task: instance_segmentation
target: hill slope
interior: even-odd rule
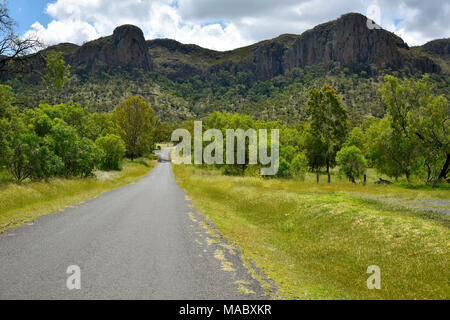
[[[206,49],[193,44],[184,44],[168,39],[145,40],[142,31],[134,26],[127,25],[116,28],[113,34],[78,46],[74,44],[65,43],[45,49],[41,54],[45,54],[48,49],[62,51],[66,62],[72,65],[72,77],[62,92],[51,92],[39,82],[39,77],[23,78],[18,82],[9,81],[19,96],[19,103],[30,108],[42,102],[54,103],[65,102],[70,99],[87,106],[92,110],[110,111],[123,99],[131,95],[139,95],[153,104],[158,115],[164,120],[177,121],[205,115],[214,110],[248,113],[258,118],[296,122],[304,117],[304,106],[309,88],[329,83],[336,87],[341,95],[353,121],[358,122],[367,115],[381,116],[385,113],[377,92],[378,86],[384,74],[413,77],[426,73],[433,73],[433,79],[444,92],[448,92],[449,58],[449,39],[436,40],[419,47],[409,47],[401,38],[383,29],[371,29],[367,27],[367,18],[360,14],[349,13],[335,20],[320,25],[299,35],[286,34],[245,47],[223,52]],[[42,70],[43,66],[38,54],[28,57],[34,69]]]

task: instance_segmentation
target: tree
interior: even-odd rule
[[[244,175],[249,164],[250,154],[250,137],[245,137],[245,134],[249,130],[256,130],[256,124],[250,116],[242,114],[233,114],[225,112],[214,112],[208,116],[208,117],[205,121],[205,125],[206,129],[216,129],[221,130],[224,138],[227,138],[227,132],[225,131],[229,129],[234,130],[242,129],[244,133],[241,138],[244,138],[244,148],[245,156],[244,163],[238,163],[238,146],[239,140],[237,137],[233,138],[234,143],[232,153],[234,164],[226,164],[224,168],[224,173],[228,175]],[[225,143],[224,148],[224,155],[227,161],[233,159],[229,159],[226,157],[227,151],[227,146]]]
[[[54,150],[55,154],[60,157],[64,165],[62,172],[63,175],[68,176],[77,176],[86,177],[92,175],[92,173],[101,156],[101,152],[95,145],[93,141],[87,138],[79,138],[76,129],[70,126],[60,119],[55,119],[55,123],[49,135],[49,138],[51,142],[52,150]]]
[[[346,143],[345,141],[344,146],[355,146],[361,150],[363,150],[365,146],[365,139],[364,134],[361,128],[359,127],[354,127],[351,131],[347,138]]]
[[[43,82],[50,86],[54,87],[57,91],[61,90],[65,83],[70,77],[70,70],[71,66],[66,64],[63,56],[62,52],[51,50],[46,53],[44,57],[46,68],[46,73],[42,77]]]
[[[120,170],[120,163],[124,156],[126,152],[126,148],[124,143],[122,139],[118,136],[112,134],[108,134],[108,135],[100,137],[96,140],[96,144],[103,152],[100,162],[100,167],[105,170]]]
[[[373,122],[366,132],[367,142],[367,154],[377,171],[381,173],[397,179],[404,174],[409,181],[411,175],[416,173],[421,164],[417,154],[417,146],[403,135],[392,128],[390,119],[387,117]]]
[[[346,175],[351,182],[355,183],[355,179],[360,177],[364,174],[367,164],[366,160],[363,155],[361,151],[355,146],[351,146],[349,147],[344,147],[337,153],[336,157],[337,163],[340,167],[340,172]]]
[[[279,168],[277,174],[277,176],[282,177],[287,177],[291,175],[291,167],[288,161],[287,161],[282,157],[280,157],[279,160]]]
[[[331,86],[326,84],[321,90],[315,88],[311,90],[308,102],[308,113],[311,118],[311,131],[315,136],[320,138],[326,147],[325,154],[325,159],[328,175],[329,173],[330,163],[334,154],[344,142],[348,132],[347,113],[341,102],[339,97],[335,91]]]
[[[297,155],[292,161],[291,166],[291,170],[293,175],[302,179],[304,179],[307,171],[308,165],[308,160],[305,154],[303,152],[298,154]]]
[[[51,150],[47,140],[38,136],[27,127],[20,117],[16,117],[9,122],[7,128],[9,133],[6,138],[7,148],[7,153],[3,161],[15,179],[20,182],[28,178],[33,179],[40,179],[48,177],[58,173],[62,165],[61,161]]]
[[[308,160],[310,166],[313,171],[316,169],[318,170],[326,165],[326,158],[325,156],[327,152],[327,147],[323,141],[323,140],[318,137],[312,133],[311,129],[309,124],[306,124],[304,132],[303,130],[302,138],[304,146],[305,154]]]
[[[417,81],[405,79],[402,83],[395,77],[386,75],[384,84],[381,90],[383,101],[387,105],[389,113],[391,117],[391,125],[395,135],[398,136],[408,144],[414,147],[415,154],[424,159],[424,163],[428,168],[428,181],[433,176],[433,181],[438,179],[443,180],[447,178],[450,164],[450,105],[446,95],[436,96],[434,87],[430,84],[428,75]]]
[[[172,127],[169,123],[165,122],[158,122],[157,127],[156,125],[154,135],[152,140],[156,143],[169,142],[171,139]]]
[[[42,45],[38,40],[31,37],[27,38],[23,38],[16,35],[15,32],[16,22],[10,16],[6,0],[1,0],[0,3],[0,74],[7,73],[21,73],[28,71],[29,67],[24,56],[28,55],[33,50],[42,47]]]
[[[127,154],[133,161],[136,156],[141,155],[150,148],[150,144],[152,139],[154,128],[154,111],[147,102],[138,97],[132,97],[125,100],[113,110],[114,119],[118,128],[119,134],[124,142],[127,150]]]

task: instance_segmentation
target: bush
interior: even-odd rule
[[[305,154],[303,153],[299,153],[292,161],[291,166],[291,170],[293,175],[297,177],[299,177],[303,180],[307,171],[308,167],[308,160]]]
[[[57,118],[50,134],[50,139],[52,147],[56,155],[60,157],[64,165],[63,169],[61,173],[66,176],[80,176],[84,177],[92,175],[92,172],[102,155],[102,151],[96,147],[92,140],[85,138],[79,139],[76,129],[68,125],[63,121]]]
[[[336,158],[337,162],[340,167],[340,172],[346,175],[351,182],[355,183],[355,179],[361,177],[364,173],[367,166],[367,163],[360,149],[355,146],[351,146],[349,147],[345,147],[340,150],[337,154]]]
[[[118,136],[112,134],[108,134],[108,135],[101,137],[96,140],[96,144],[103,152],[100,162],[100,168],[104,170],[120,170],[120,164],[122,160],[125,155],[126,149],[125,145],[122,139]]]
[[[279,160],[279,167],[277,175],[280,177],[287,177],[291,175],[291,167],[289,163],[282,157],[280,157]]]

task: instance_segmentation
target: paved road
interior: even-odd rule
[[[0,299],[258,299],[264,297],[264,292],[255,280],[251,278],[239,257],[239,253],[220,238],[216,231],[201,225],[201,219],[184,193],[175,183],[170,163],[162,161],[142,180],[137,183],[105,193],[99,197],[63,212],[41,217],[35,220],[33,225],[25,225],[0,234]],[[81,290],[69,290],[66,285],[67,268],[72,265],[80,266],[81,273]],[[162,150],[162,159],[168,159],[168,150]],[[243,285],[236,281],[249,282]]]

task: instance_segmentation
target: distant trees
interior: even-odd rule
[[[132,160],[150,149],[150,144],[152,139],[154,128],[154,111],[147,102],[138,97],[132,97],[125,100],[113,110],[114,120],[118,128],[119,135],[125,143],[127,154]]]

